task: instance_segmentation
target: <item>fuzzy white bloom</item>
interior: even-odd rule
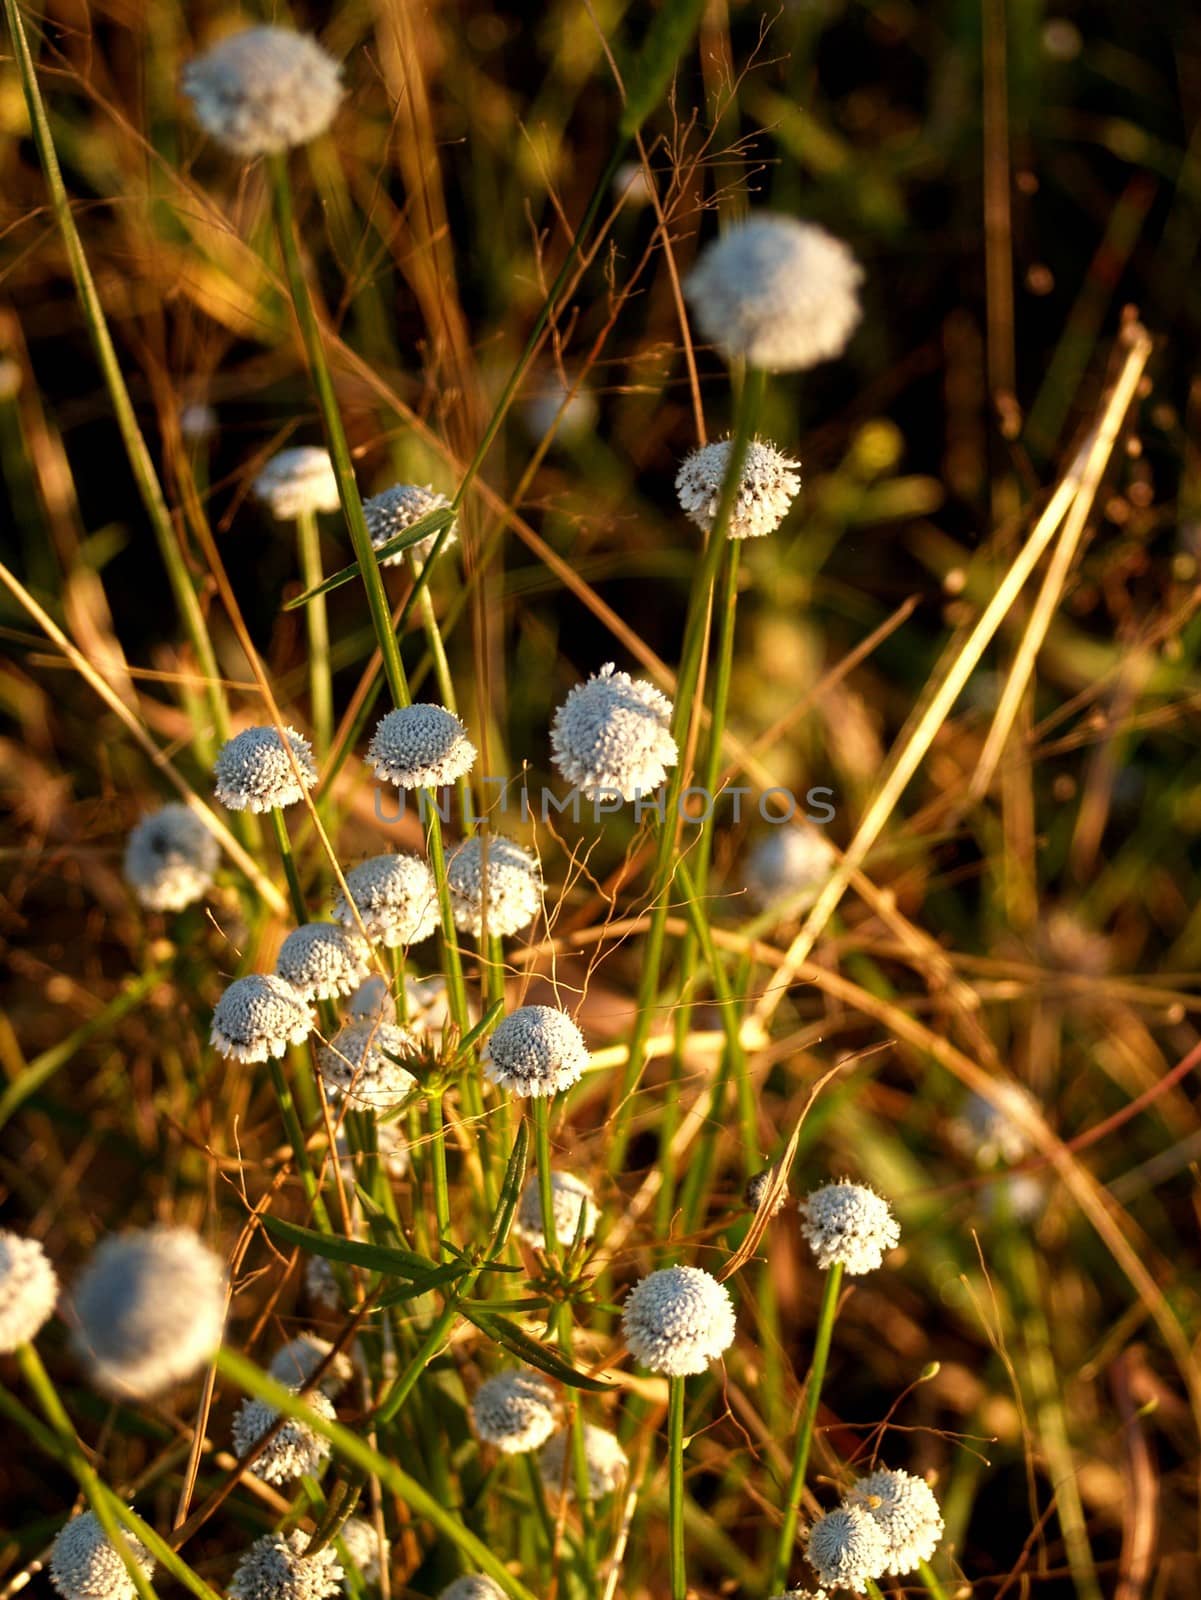
[[[420,1047],[419,1037],[410,1029],[382,1022],[351,1023],[342,1028],[328,1045],[321,1046],[318,1051],[318,1069],[327,1091],[334,1100],[348,1098],[359,1106],[378,1111],[394,1109],[406,1101],[418,1083],[415,1076],[400,1064],[400,1060],[413,1060]]]
[[[215,765],[215,793],[218,800],[229,809],[261,813],[298,803],[318,779],[309,742],[291,727],[284,729],[296,767],[275,727],[259,726],[245,729],[227,742],[218,754]]]
[[[347,1008],[347,1016],[350,1021],[376,1021],[395,1022],[397,1015],[396,1004],[388,984],[382,976],[374,975],[367,978],[350,998]]]
[[[810,1194],[799,1203],[803,1233],[823,1271],[840,1262],[849,1275],[861,1275],[879,1268],[887,1252],[899,1243],[900,1229],[886,1201],[869,1188],[841,1179]]]
[[[508,937],[529,926],[542,907],[543,881],[536,858],[516,842],[502,835],[479,832],[460,844],[448,859],[447,874],[455,926],[480,938],[486,918],[489,934]]]
[[[350,1558],[368,1585],[373,1586],[379,1582],[382,1560],[386,1562],[391,1544],[385,1537],[381,1553],[380,1538],[373,1523],[361,1516],[351,1516],[341,1528],[340,1537]]]
[[[306,1554],[311,1538],[298,1529],[286,1534],[269,1534],[257,1540],[239,1561],[227,1590],[229,1600],[327,1600],[338,1592],[344,1573],[332,1542],[311,1556]]]
[[[483,1574],[468,1574],[455,1579],[441,1591],[438,1600],[506,1600],[504,1591],[489,1577]]]
[[[481,1059],[486,1078],[520,1097],[552,1096],[576,1083],[589,1063],[589,1052],[581,1030],[562,1009],[536,1005],[521,1007],[500,1020],[485,1048]]]
[[[326,449],[310,446],[300,446],[281,451],[269,460],[254,480],[253,492],[268,508],[278,521],[294,521],[303,515],[337,511],[340,503],[332,461]]]
[[[196,401],[184,405],[179,412],[179,426],[181,435],[185,441],[192,442],[202,441],[216,433],[220,425],[216,410],[206,401]]]
[[[758,1211],[770,1184],[776,1176],[775,1169],[765,1168],[748,1179],[744,1189],[745,1204],[754,1211]],[[788,1198],[788,1189],[784,1186],[773,1203],[768,1215],[773,1218],[781,1211]]]
[[[72,1302],[76,1326],[74,1342],[97,1388],[119,1399],[150,1399],[191,1378],[220,1345],[225,1317],[225,1268],[219,1257],[189,1228],[157,1225],[104,1238],[76,1283]]]
[[[886,1571],[900,1576],[914,1571],[920,1563],[931,1558],[943,1533],[944,1523],[938,1503],[929,1485],[921,1478],[901,1470],[880,1469],[856,1481],[845,1502],[860,1506],[869,1513],[884,1537],[887,1547]]]
[[[1030,1151],[1030,1142],[1012,1113],[1036,1109],[1036,1104],[1029,1092],[1019,1084],[1001,1081],[996,1084],[997,1098],[1004,1103],[1000,1106],[976,1093],[967,1096],[957,1116],[950,1125],[951,1138],[957,1147],[983,1168],[1020,1162]]]
[[[369,947],[358,933],[335,923],[314,922],[300,925],[288,935],[280,949],[276,963],[276,975],[291,985],[305,1001],[325,1000],[352,994],[367,977],[370,969]]]
[[[313,1374],[333,1349],[333,1344],[306,1330],[281,1347],[272,1358],[268,1370],[270,1376],[279,1382],[293,1388],[305,1387],[310,1381]],[[353,1374],[353,1364],[349,1355],[340,1350],[321,1378],[319,1388],[329,1399],[335,1399],[343,1390]]]
[[[619,166],[613,180],[612,189],[614,201],[620,200],[632,209],[640,209],[651,202],[653,189],[642,161],[626,161]]]
[[[554,1391],[547,1382],[532,1372],[511,1369],[483,1382],[471,1400],[471,1414],[476,1433],[484,1441],[494,1445],[507,1455],[537,1450],[553,1433],[557,1424],[557,1412]]]
[[[769,442],[754,440],[749,443],[727,528],[727,537],[738,540],[766,536],[780,527],[800,487],[799,465]],[[722,485],[729,465],[732,442],[728,439],[700,447],[686,457],[679,468],[675,484],[680,506],[691,521],[708,534],[716,518]]]
[[[1045,1210],[1048,1199],[1047,1185],[1036,1174],[1019,1172],[998,1177],[984,1187],[980,1197],[983,1210],[988,1217],[1003,1224],[1031,1224],[1037,1221]]]
[[[308,143],[330,127],[343,95],[339,65],[312,36],[267,24],[247,29],[226,37],[185,66],[181,83],[200,125],[227,150],[245,160]]]
[[[57,1276],[40,1242],[0,1229],[0,1355],[11,1354],[20,1346],[33,1340],[54,1311],[59,1288]]]
[[[50,1576],[56,1591],[67,1600],[134,1600],[137,1592],[123,1557],[109,1541],[93,1511],[86,1511],[74,1517],[62,1527],[52,1545],[49,1564]],[[156,1563],[148,1550],[128,1531],[122,1530],[130,1554],[147,1578],[153,1575]]]
[[[735,1336],[735,1314],[729,1291],[705,1270],[685,1265],[656,1270],[637,1284],[627,1298],[622,1317],[623,1334],[634,1359],[653,1372],[675,1377],[700,1373],[729,1347]]]
[[[434,510],[450,508],[450,502],[445,496],[432,490],[432,486],[396,485],[364,501],[363,512],[373,547],[378,550],[412,526],[421,518]],[[436,532],[405,549],[382,558],[380,565],[390,566],[404,563],[406,556],[411,555],[419,566],[429,556],[438,536]],[[442,553],[456,542],[458,525],[455,520],[442,542]]]
[[[576,1237],[583,1216],[582,1239],[587,1240],[593,1236],[600,1216],[590,1188],[584,1181],[569,1173],[551,1172],[551,1179],[553,1216],[556,1240],[560,1247],[569,1246]],[[514,1232],[536,1248],[545,1248],[544,1221],[537,1175],[527,1181],[521,1195],[514,1222]]]
[[[617,1490],[623,1482],[628,1472],[628,1458],[616,1436],[604,1429],[585,1422],[583,1430],[589,1501],[597,1500]],[[576,1481],[571,1431],[563,1430],[552,1436],[540,1453],[539,1463],[542,1480],[553,1493],[561,1492],[565,1484],[568,1499],[575,1499]]]
[[[304,1270],[305,1289],[311,1301],[329,1311],[338,1311],[342,1305],[342,1294],[330,1261],[323,1257],[312,1255],[306,1259]]]
[[[556,372],[547,376],[537,390],[523,402],[522,413],[526,426],[532,438],[540,442],[554,427],[556,442],[565,443],[580,439],[594,427],[597,419],[597,405],[594,397],[585,386],[565,386],[561,377]]]
[[[170,803],[142,818],[129,834],[124,855],[124,874],[142,906],[155,911],[179,912],[203,897],[211,884],[220,859],[220,848],[214,836],[184,804]]]
[[[250,1467],[263,1481],[278,1485],[315,1472],[330,1453],[330,1442],[304,1422],[289,1417],[253,1461]],[[232,1421],[231,1432],[234,1450],[239,1459],[246,1457],[280,1419],[281,1413],[267,1402],[246,1397],[242,1402]],[[307,1393],[306,1404],[328,1421],[336,1419],[333,1404],[323,1392],[317,1390]],[[300,1393],[299,1386],[289,1385],[293,1393]]]
[[[551,730],[552,761],[563,777],[592,801],[617,796],[626,801],[651,794],[666,778],[667,770],[678,762],[678,750],[670,731],[672,703],[649,683],[632,678],[609,663],[584,683],[576,685],[555,713]]]
[[[842,353],[860,320],[859,288],[863,273],[848,247],[818,226],[774,213],[762,213],[732,227],[705,247],[683,286],[702,334],[729,360],[742,357],[752,366],[770,371],[802,370]]]
[[[262,1062],[285,1055],[289,1044],[302,1044],[314,1026],[314,1015],[301,994],[282,978],[274,975],[250,974],[231,983],[217,1002],[211,1023],[210,1043],[222,1055],[244,1063]]]
[[[836,851],[816,828],[782,824],[774,826],[754,846],[747,861],[746,874],[747,887],[757,904],[765,908],[787,900],[793,913],[801,913],[813,905],[838,863]]]
[[[368,937],[379,940],[388,948],[404,947],[421,942],[432,935],[439,926],[437,892],[432,872],[424,859],[411,854],[391,853],[370,858],[346,874],[346,884]],[[333,909],[333,917],[345,926],[358,927],[346,897],[339,897]]]
[[[817,1519],[809,1530],[806,1549],[806,1558],[822,1584],[835,1588],[843,1587],[861,1592],[869,1579],[879,1578],[887,1568],[888,1546],[884,1535],[871,1515],[859,1506],[847,1503]]]
[[[388,712],[378,724],[369,746],[367,761],[379,778],[403,789],[433,788],[454,782],[469,773],[478,755],[458,717],[446,708],[431,703],[416,703]]]

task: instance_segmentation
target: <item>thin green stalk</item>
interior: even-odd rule
[[[282,863],[292,906],[298,925],[307,923],[309,919],[286,822],[281,807],[272,807],[269,814]]]
[[[318,1226],[326,1233],[333,1233],[332,1223],[318,1184],[308,1152],[304,1133],[297,1114],[291,1091],[284,1074],[282,1061],[273,1057],[270,1062],[270,1072],[286,1135],[292,1148],[294,1161]]]
[[[434,1193],[435,1215],[440,1243],[445,1244],[449,1239],[450,1216],[449,1190],[446,1157],[445,1134],[442,1107],[442,1093],[427,1095],[430,1127],[430,1160]]]
[[[918,1564],[918,1570],[924,1584],[932,1600],[948,1600],[945,1588],[935,1573],[927,1560],[921,1559]]]
[[[558,1253],[553,1204],[553,1190],[549,1133],[549,1116],[548,1099],[544,1096],[533,1096],[530,1102],[534,1131],[535,1156],[540,1207],[542,1214],[544,1248],[548,1257],[553,1261]]]
[[[673,1375],[669,1380],[668,1437],[669,1491],[669,1549],[671,1600],[686,1600],[687,1586],[684,1532],[684,1473],[683,1469],[685,1378]]]
[[[329,753],[333,730],[333,707],[327,603],[325,594],[316,594],[306,603],[305,610],[309,657],[311,714],[316,752],[320,759]],[[323,578],[319,531],[315,512],[305,511],[298,516],[296,524],[299,562],[305,591],[318,587]]]
[[[819,1403],[831,1342],[843,1272],[842,1263],[835,1263],[826,1275],[818,1319],[814,1348],[796,1440],[783,1521],[768,1593],[780,1593],[785,1586],[796,1539],[799,1514]]]

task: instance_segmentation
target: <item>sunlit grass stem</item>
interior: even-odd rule
[[[669,1515],[669,1557],[671,1600],[686,1600],[687,1591],[686,1558],[684,1532],[684,1472],[683,1468],[684,1434],[685,1378],[672,1375],[669,1379],[668,1424]]]
[[[306,603],[305,612],[309,665],[311,715],[316,753],[321,760],[330,752],[333,729],[333,706],[327,602],[325,594],[315,594]],[[323,574],[318,523],[314,511],[301,511],[296,523],[299,565],[305,590],[311,590],[321,584]]]

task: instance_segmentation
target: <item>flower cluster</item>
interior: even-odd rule
[[[803,1232],[823,1271],[839,1263],[849,1275],[860,1275],[879,1269],[886,1253],[899,1243],[900,1229],[886,1201],[870,1189],[844,1179],[808,1195],[799,1205]]]
[[[584,683],[573,688],[555,714],[551,730],[552,759],[560,774],[590,800],[603,800],[615,796],[625,801],[654,794],[678,759],[678,749],[670,731],[673,709],[670,701],[649,683],[635,680],[609,663]]]

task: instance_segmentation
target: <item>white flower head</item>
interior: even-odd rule
[[[355,993],[370,971],[370,948],[358,933],[335,923],[310,922],[291,931],[281,947],[276,962],[276,975],[292,986],[305,1001],[326,1000]]]
[[[263,1481],[274,1484],[284,1484],[302,1476],[314,1474],[330,1453],[330,1441],[299,1419],[288,1418],[252,1462],[251,1468]],[[246,1397],[242,1402],[232,1421],[231,1431],[234,1450],[239,1459],[246,1457],[280,1419],[281,1413],[267,1402]],[[333,1404],[321,1390],[307,1393],[306,1405],[330,1422],[336,1418]],[[292,1392],[299,1393],[299,1386],[290,1385]]]
[[[848,1502],[818,1518],[809,1530],[806,1548],[806,1558],[822,1584],[834,1588],[843,1587],[860,1592],[869,1580],[878,1578],[887,1570],[888,1545],[883,1533],[871,1515],[861,1507]]]
[[[528,927],[541,910],[543,890],[542,870],[534,856],[508,837],[480,831],[459,845],[449,857],[447,872],[455,926],[480,938],[486,923],[489,934],[507,937]]]
[[[735,1314],[729,1291],[705,1270],[687,1265],[656,1270],[637,1284],[626,1299],[621,1325],[626,1342],[636,1361],[653,1372],[675,1377],[700,1373],[729,1347],[735,1336]]]
[[[373,1586],[379,1582],[382,1562],[387,1560],[391,1542],[384,1538],[382,1552],[379,1536],[373,1523],[361,1516],[351,1516],[341,1528],[340,1537],[348,1555],[368,1585]]]
[[[49,1570],[54,1587],[65,1600],[135,1600],[137,1592],[123,1557],[109,1541],[93,1511],[86,1511],[69,1520],[58,1533],[51,1548]],[[156,1565],[153,1557],[137,1538],[122,1529],[130,1555],[148,1579],[152,1576]]]
[[[218,754],[215,765],[215,793],[218,800],[229,809],[260,813],[296,804],[318,779],[309,742],[291,727],[286,727],[287,747],[274,726],[258,726],[245,729],[227,742]]]
[[[552,761],[563,777],[589,799],[596,800],[617,796],[626,801],[650,794],[664,782],[668,769],[678,762],[678,749],[670,731],[672,703],[650,683],[632,678],[609,663],[584,683],[576,685],[555,713],[551,729]]]
[[[506,1454],[522,1453],[538,1449],[553,1433],[557,1424],[557,1411],[554,1391],[546,1381],[532,1372],[511,1369],[483,1382],[471,1400],[471,1416],[476,1433],[484,1441],[492,1444]]]
[[[367,761],[379,778],[403,789],[433,788],[454,782],[469,773],[478,755],[458,717],[444,707],[428,703],[415,703],[389,712],[378,724],[369,746]]]
[[[308,143],[330,127],[343,95],[339,64],[310,36],[277,25],[251,27],[226,37],[187,65],[181,83],[200,125],[227,150],[245,160]]]
[[[219,1346],[226,1314],[225,1266],[190,1228],[157,1225],[106,1237],[97,1248],[76,1283],[72,1303],[76,1326],[74,1343],[98,1390],[121,1399],[150,1399],[191,1378]]]
[[[329,1311],[338,1311],[342,1305],[341,1291],[330,1261],[322,1256],[311,1255],[305,1260],[304,1279],[306,1293],[313,1303]]]
[[[900,1229],[886,1201],[869,1188],[843,1179],[810,1194],[799,1203],[803,1232],[813,1251],[819,1266],[825,1271],[839,1262],[849,1275],[862,1275],[880,1267],[887,1252],[899,1243]]]
[[[554,427],[556,441],[563,444],[580,439],[594,428],[597,417],[597,405],[594,395],[582,384],[565,386],[559,373],[553,372],[542,379],[537,388],[523,403],[522,414],[531,437],[540,442]]]
[[[54,1311],[59,1287],[57,1276],[41,1244],[7,1230],[0,1230],[0,1355],[11,1354],[20,1346],[33,1340]]]
[[[880,1469],[854,1483],[845,1503],[859,1506],[868,1512],[883,1535],[887,1546],[886,1571],[900,1576],[910,1573],[933,1555],[943,1532],[944,1524],[941,1510],[930,1486],[921,1478],[901,1470]]]
[[[586,1423],[582,1426],[589,1501],[598,1500],[620,1488],[628,1472],[628,1458],[616,1436],[605,1429]],[[546,1486],[554,1493],[561,1492],[565,1484],[568,1499],[575,1499],[576,1489],[572,1435],[570,1430],[562,1430],[553,1435],[540,1452],[539,1461],[541,1475]]]
[[[438,1600],[506,1600],[505,1593],[494,1580],[483,1574],[466,1574],[455,1579],[441,1591]]]
[[[593,1236],[600,1216],[590,1188],[584,1181],[569,1173],[551,1172],[551,1180],[553,1216],[556,1241],[560,1247],[569,1246],[576,1237],[583,1219],[581,1238],[587,1240]],[[544,1222],[537,1174],[529,1178],[522,1192],[514,1223],[515,1234],[537,1248],[545,1248]]]
[[[640,209],[650,203],[654,190],[643,163],[638,159],[621,163],[613,179],[612,190],[614,201],[620,201],[632,209]]]
[[[745,1204],[753,1211],[757,1211],[776,1175],[775,1169],[768,1167],[749,1177],[744,1189]],[[786,1185],[780,1191],[773,1203],[768,1215],[774,1218],[783,1208],[788,1198],[788,1191]]]
[[[192,443],[205,440],[217,432],[219,425],[219,420],[216,410],[206,401],[200,400],[188,403],[182,406],[179,413],[179,426],[181,435],[184,440]]]
[[[318,1068],[327,1092],[334,1100],[348,1099],[360,1107],[377,1111],[386,1111],[403,1105],[415,1088],[418,1080],[401,1063],[417,1056],[421,1041],[411,1029],[383,1022],[366,1022],[345,1025],[327,1045],[318,1049]]]
[[[783,454],[770,442],[754,440],[749,442],[726,533],[731,540],[763,537],[775,531],[783,521],[800,487],[799,464]],[[682,510],[703,532],[710,532],[716,518],[722,485],[729,465],[732,442],[727,439],[698,448],[684,459],[676,476],[676,490]]]
[[[379,940],[388,948],[406,947],[424,941],[436,931],[439,922],[436,885],[431,871],[424,859],[411,854],[389,853],[368,859],[346,874],[346,884],[368,937]],[[333,910],[333,917],[345,926],[357,927],[354,915],[344,896],[338,898]]]
[[[762,213],[732,227],[704,248],[683,286],[702,334],[729,360],[742,357],[752,366],[770,371],[802,370],[842,353],[860,320],[859,287],[863,273],[847,246],[816,225],[774,213]]]
[[[984,1186],[980,1198],[983,1211],[991,1219],[1002,1224],[1033,1224],[1039,1219],[1046,1208],[1048,1200],[1048,1187],[1035,1173],[1016,1172],[999,1176]]]
[[[220,848],[214,836],[184,804],[170,803],[143,817],[129,833],[124,856],[124,874],[141,904],[154,911],[179,912],[203,897],[210,887],[220,859]]]
[[[363,512],[373,547],[378,550],[414,525],[418,520],[434,510],[449,509],[450,501],[431,487],[407,484],[394,486],[364,501]],[[410,554],[419,566],[431,553],[438,536],[436,532],[406,548],[382,558],[381,566],[401,565]],[[442,552],[457,541],[458,523],[454,521],[442,542]]]
[[[332,1542],[310,1556],[306,1554],[311,1537],[298,1529],[286,1534],[270,1534],[258,1539],[240,1559],[227,1589],[229,1600],[328,1600],[337,1593],[344,1574]]]
[[[347,1008],[347,1016],[350,1021],[376,1021],[395,1022],[397,1015],[396,1005],[388,982],[380,975],[371,975],[363,982],[350,998]]]
[[[337,511],[340,504],[337,481],[328,451],[319,447],[301,446],[283,450],[270,459],[255,478],[252,491],[278,521],[294,521],[303,515]]]
[[[289,1044],[302,1044],[311,1031],[314,1023],[313,1013],[302,995],[282,978],[274,975],[251,974],[232,981],[214,1007],[209,1043],[222,1055],[244,1063],[264,1062],[285,1055]]]
[[[837,865],[837,852],[817,828],[782,824],[774,826],[760,838],[750,853],[746,869],[747,886],[758,905],[765,908],[787,900],[794,914],[805,911],[815,902]]]
[[[982,1169],[1004,1164],[1016,1164],[1030,1152],[1030,1142],[1014,1114],[1036,1109],[1036,1103],[1027,1090],[1019,1084],[1002,1080],[996,1083],[996,1098],[1001,1104],[976,1093],[969,1094],[949,1128],[953,1141],[964,1154],[972,1157]]]
[[[564,1011],[543,1005],[522,1006],[500,1020],[485,1048],[481,1059],[486,1078],[520,1097],[552,1096],[577,1082],[591,1059],[581,1030]]]
[[[269,1375],[281,1383],[293,1388],[300,1388],[308,1385],[313,1375],[333,1349],[333,1344],[306,1330],[283,1345],[273,1356],[268,1369]],[[353,1374],[353,1364],[349,1355],[340,1350],[321,1377],[319,1388],[329,1399],[335,1399],[343,1390]]]

